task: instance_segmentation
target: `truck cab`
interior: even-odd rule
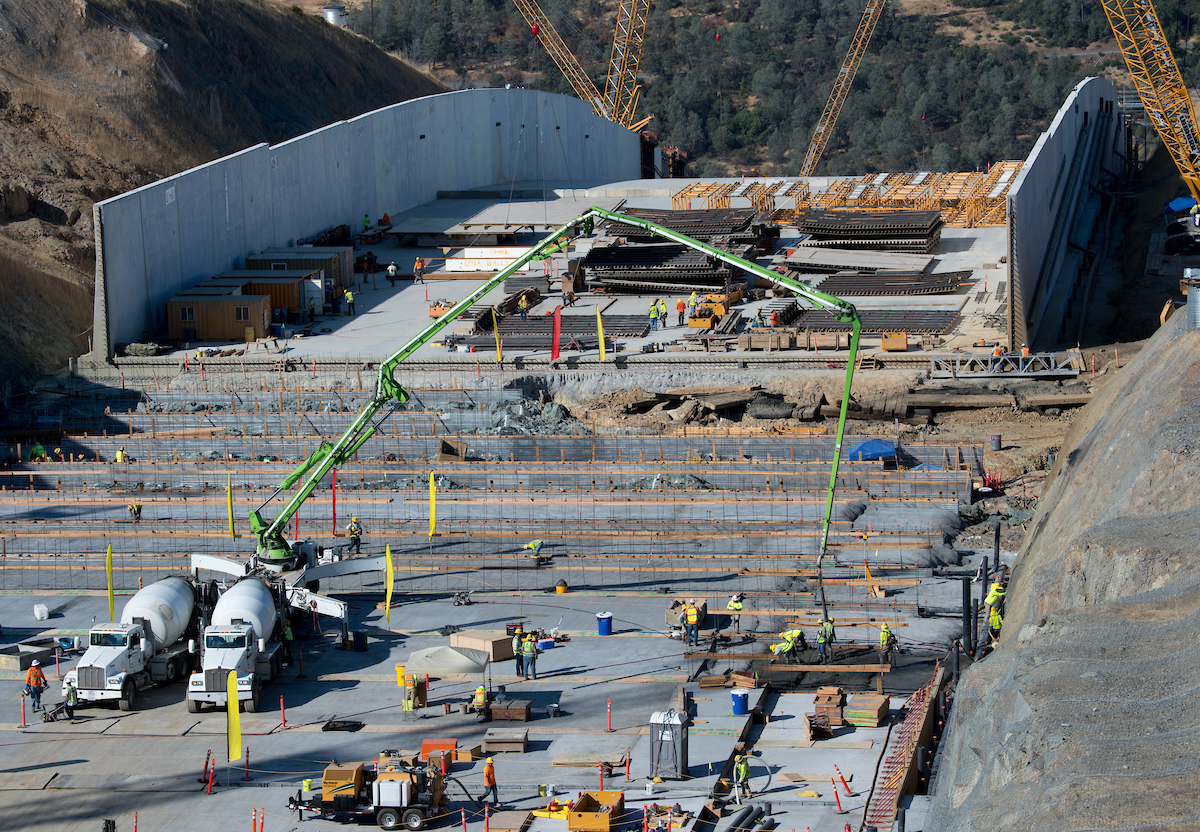
[[[247,712],[254,713],[258,708],[261,687],[271,681],[282,668],[282,660],[279,643],[268,644],[257,636],[253,625],[236,621],[229,625],[211,625],[204,630],[202,645],[202,669],[191,675],[188,685],[187,700],[189,713],[198,713],[206,702],[218,707],[228,705],[227,685],[229,672],[236,671],[238,700]]]
[[[68,680],[75,685],[80,703],[117,699],[122,710],[131,710],[136,691],[146,688],[152,681],[146,666],[146,652],[150,647],[141,625],[109,623],[93,627],[89,634],[89,646],[77,665],[66,674],[63,685],[64,697]]]

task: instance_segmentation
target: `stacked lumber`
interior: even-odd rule
[[[888,716],[890,703],[889,697],[876,695],[852,695],[843,709],[843,718],[845,723],[859,727],[878,727],[885,722]]]
[[[839,687],[822,686],[818,688],[818,692],[815,698],[815,710],[817,714],[826,716],[831,726],[838,727],[843,726],[843,706],[845,702],[845,695],[843,689]]]

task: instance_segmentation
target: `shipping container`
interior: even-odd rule
[[[342,247],[338,246],[316,247],[303,246],[286,248],[278,247],[267,248],[261,254],[247,256],[245,266],[246,270],[259,269],[284,270],[305,269],[319,270],[323,272],[322,277],[333,280],[336,286],[346,289],[354,284],[354,249],[350,246]]]

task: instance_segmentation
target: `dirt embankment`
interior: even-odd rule
[[[1186,331],[1184,316],[1176,315],[1080,414],[1067,437],[1016,564],[1010,585],[1001,647],[966,673],[959,688],[937,781],[931,830],[1023,829],[1038,830],[1194,827],[1200,814],[1200,795],[1196,790],[1200,752],[1200,564],[1195,551],[1200,532],[1200,493],[1195,486],[1200,470],[1200,331]]]
[[[9,382],[60,369],[69,356],[87,351],[95,265],[91,203],[257,143],[282,141],[340,119],[443,89],[437,82],[389,56],[364,39],[273,0],[42,0],[0,4],[0,223],[0,302],[7,313],[0,317],[0,378]]]

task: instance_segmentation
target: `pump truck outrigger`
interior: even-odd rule
[[[258,542],[254,564],[279,572],[304,568],[304,553],[294,548],[284,537],[288,523],[319,483],[334,468],[349,460],[377,431],[396,406],[407,402],[411,396],[392,376],[396,368],[458,318],[460,314],[529,263],[551,251],[565,249],[573,239],[591,235],[596,220],[639,228],[672,242],[679,243],[791,291],[814,306],[824,309],[840,322],[851,324],[851,340],[833,454],[818,560],[818,575],[822,607],[826,607],[820,568],[826,551],[846,418],[861,331],[861,320],[855,307],[848,302],[652,222],[593,206],[582,214],[561,226],[426,326],[379,365],[373,397],[347,429],[334,443],[324,442],[259,505],[249,513],[250,523]],[[272,522],[263,518],[261,512],[279,493],[292,487],[304,480]]]

